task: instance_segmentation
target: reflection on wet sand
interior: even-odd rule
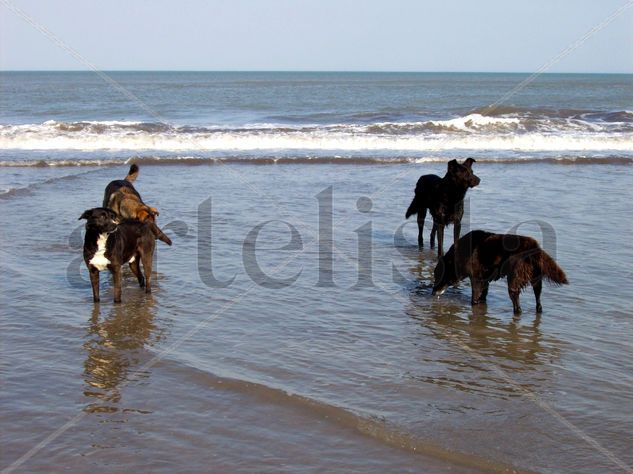
[[[409,374],[412,378],[429,383],[451,387],[458,390],[502,397],[520,396],[519,392],[492,368],[499,367],[524,389],[537,390],[551,379],[550,363],[560,357],[562,343],[554,338],[543,334],[540,328],[541,320],[539,316],[532,318],[502,314],[497,317],[490,313],[487,304],[471,306],[469,299],[469,287],[465,285],[459,289],[451,289],[440,299],[431,297],[431,282],[426,280],[436,262],[425,253],[420,253],[410,271],[417,278],[424,275],[420,285],[410,290],[409,301],[403,310],[416,324],[420,332],[419,343],[422,347],[424,364]],[[434,336],[428,344],[428,335]]]
[[[88,328],[87,340],[84,344],[87,355],[84,365],[84,378],[86,386],[84,394],[90,401],[84,410],[91,413],[111,413],[128,410],[121,407],[121,384],[133,378],[149,378],[150,372],[142,372],[134,369],[142,364],[147,346],[153,346],[162,338],[164,330],[154,324],[155,306],[153,297],[140,293],[128,296],[123,304],[102,306],[98,304],[94,306]]]

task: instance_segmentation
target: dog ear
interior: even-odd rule
[[[448,170],[452,170],[456,168],[459,165],[456,159],[454,159],[448,162]]]
[[[472,164],[476,162],[476,160],[470,157],[463,162],[463,165],[469,168],[470,169],[472,168]]]
[[[86,219],[87,220],[91,218],[93,213],[93,209],[89,209],[89,210],[84,211],[78,220]]]
[[[108,215],[117,225],[119,222],[119,215],[113,210],[109,208],[106,208]]]

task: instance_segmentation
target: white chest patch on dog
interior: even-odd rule
[[[89,263],[95,267],[100,271],[104,271],[111,262],[105,257],[106,245],[108,234],[104,233],[99,235],[97,242],[98,247],[96,252],[93,257],[89,262]]]

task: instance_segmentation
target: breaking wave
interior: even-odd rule
[[[236,127],[175,125],[150,122],[118,121],[93,121],[71,122],[48,121],[40,124],[0,124],[0,150],[38,150],[121,151],[153,150],[169,152],[195,151],[200,152],[256,152],[311,151],[320,154],[338,151],[360,153],[364,151],[386,153],[421,152],[440,152],[449,150],[500,151],[507,150],[533,152],[546,151],[613,151],[633,153],[633,113],[629,111],[598,112],[594,111],[533,109],[528,110],[507,107],[500,109],[480,109],[468,114],[443,120],[398,121],[362,123],[315,124],[290,125],[286,124],[253,124]]]

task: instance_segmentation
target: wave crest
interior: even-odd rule
[[[633,114],[628,111],[601,112],[589,111],[557,111],[558,115],[538,109],[523,110],[507,107],[488,115],[484,110],[444,120],[430,120],[401,122],[345,123],[322,125],[254,124],[239,126],[210,126],[174,125],[156,122],[113,121],[47,122],[39,124],[0,125],[0,150],[69,150],[92,151],[102,150],[223,151],[285,150],[346,151],[374,150],[387,152],[460,150],[581,151],[615,150],[629,152],[633,151]]]

